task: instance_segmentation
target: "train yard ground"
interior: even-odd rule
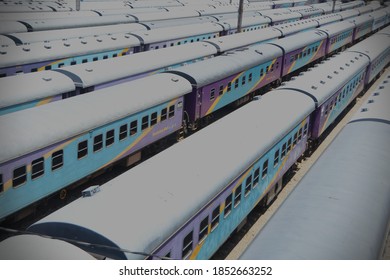
[[[353,115],[361,106],[368,97],[372,94],[374,90],[380,82],[382,77],[390,75],[390,67],[388,67],[377,81],[361,96],[357,98],[355,103],[349,109],[328,132],[326,136],[312,154],[308,157],[303,158],[294,171],[292,176],[284,186],[282,190],[277,197],[267,209],[255,208],[249,216],[247,224],[236,234],[231,237],[225,244],[214,256],[215,259],[237,260],[244,251],[283,202],[293,190],[306,173],[347,123]],[[390,229],[387,236],[387,241],[381,259],[386,260],[390,260]]]

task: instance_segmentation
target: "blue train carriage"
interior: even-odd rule
[[[4,77],[23,73],[36,72],[40,71],[60,68],[64,66],[85,63],[89,61],[95,61],[130,54],[134,52],[135,48],[139,48],[141,42],[135,36],[127,34],[116,34],[111,36],[107,35],[102,35],[98,37],[91,37],[80,39],[71,39],[64,41],[60,40],[49,42],[38,42],[25,45],[4,47],[0,48],[0,77]]]
[[[344,20],[343,21],[329,24],[322,26],[317,29],[324,32],[328,35],[328,38],[326,48],[326,54],[330,54],[340,49],[343,49],[352,44],[354,32],[355,24]]]
[[[31,19],[27,19],[21,20],[25,25],[29,27],[29,31],[35,31],[52,30],[68,28],[75,28],[93,26],[99,26],[119,24],[130,23],[136,23],[137,21],[135,17],[131,15],[127,14],[123,14],[119,15],[114,15],[95,17],[82,17],[62,18],[40,19],[41,20]]]
[[[174,259],[209,259],[262,198],[276,186],[280,184],[282,176],[305,150],[310,116],[315,105],[309,97],[297,93],[288,95],[268,94],[260,100],[254,101],[149,160],[112,180],[101,187],[101,191],[91,197],[81,198],[53,213],[29,227],[30,231],[69,238],[111,246],[115,248],[124,248],[153,255],[153,258],[166,257]],[[87,251],[117,259],[142,259],[146,256],[97,248],[81,247]],[[115,216],[115,219],[91,219],[104,216]],[[210,139],[220,144],[210,146]],[[128,182],[134,182],[136,190],[130,186]],[[150,205],[148,211],[138,211]],[[293,140],[299,132],[300,138]],[[274,105],[279,105],[277,111]]]
[[[0,242],[0,260],[97,260],[93,256],[76,246],[64,241],[46,238],[35,235],[22,234],[10,237]]]
[[[376,259],[381,258],[387,235],[390,215],[390,195],[388,167],[389,163],[390,142],[388,141],[390,117],[388,107],[390,103],[390,74],[388,70],[379,85],[321,156],[286,200],[240,257],[240,259],[321,259],[325,260],[356,259]]]
[[[282,32],[280,30],[273,28],[266,28],[249,32],[245,32],[233,34],[212,39],[205,40],[205,42],[208,42],[216,46],[218,50],[218,53],[224,53],[224,52],[251,45],[263,43],[280,37],[282,36]]]
[[[161,73],[139,80],[100,90],[90,95],[83,95],[58,102],[5,115],[0,117],[0,126],[2,130],[0,137],[0,220],[9,215],[98,171],[103,170],[121,159],[126,166],[139,160],[144,147],[178,131],[182,127],[183,111],[183,95],[191,92],[191,85],[187,80],[175,75]]]
[[[272,41],[266,44],[271,44],[276,46],[280,48],[283,52],[284,58],[282,62],[282,72],[281,76],[289,75],[299,69],[325,56],[327,36],[324,32],[315,29],[293,35],[295,37],[288,37]]]
[[[130,23],[126,24],[121,24],[98,26],[92,26],[76,28],[71,28],[51,30],[28,32],[12,33],[8,35],[16,45],[38,42],[51,41],[67,39],[93,36],[100,35],[110,35],[118,33],[126,33],[134,31],[145,30],[149,29],[145,25],[137,23]],[[1,42],[3,42],[3,38],[4,36],[1,37]]]
[[[347,49],[347,51],[362,54],[368,57],[370,61],[370,65],[369,66],[366,74],[365,85],[370,84],[383,70],[390,62],[390,35],[382,34],[375,34],[363,41]]]
[[[316,110],[313,114],[312,119],[311,138],[315,140],[321,136],[322,134],[337,117],[356,97],[364,88],[364,82],[369,61],[368,57],[362,54],[351,52],[343,52],[323,61],[320,65],[317,65],[288,82],[282,84],[281,89],[292,89],[311,96],[316,104]]]
[[[196,129],[201,119],[230,104],[234,103],[238,105],[249,100],[253,96],[254,92],[280,78],[282,62],[282,51],[278,48],[272,45],[259,45],[229,53],[194,64],[178,68],[169,72],[174,73],[190,80],[193,87],[192,93],[185,97],[185,113],[186,122],[191,130]]]
[[[219,37],[221,32],[223,31],[223,26],[219,24],[210,22],[210,23],[197,24],[164,28],[153,30],[146,31],[132,32],[133,35],[138,37],[142,43],[142,46],[135,50],[136,52],[169,47],[172,46],[201,41],[208,39]]]
[[[353,42],[357,42],[363,39],[369,35],[372,31],[373,24],[374,22],[374,18],[369,14],[365,14],[349,20],[349,22],[354,23],[355,25],[353,36]]]
[[[43,71],[35,73],[30,73],[16,76],[12,76],[0,79],[0,86],[1,90],[0,95],[0,116],[3,115],[25,109],[42,105],[69,97],[75,90],[75,86],[72,80],[66,76],[53,71]]]
[[[204,42],[197,42],[195,43],[160,49],[147,52],[143,52],[128,56],[119,57],[112,60],[105,60],[78,65],[65,67],[55,70],[62,73],[72,79],[77,87],[75,94],[81,94],[108,87],[118,84],[130,81],[144,77],[157,73],[169,70],[185,65],[208,59],[214,56],[217,52],[216,48],[211,44]]]

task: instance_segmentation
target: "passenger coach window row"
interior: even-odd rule
[[[208,215],[201,220],[199,227],[198,244],[200,244],[208,237],[210,227],[210,234],[217,228],[222,220],[227,218],[240,204],[242,200],[249,196],[252,190],[258,187],[260,180],[265,180],[268,174],[268,164],[269,160],[268,159],[263,162],[262,167],[258,167],[253,170],[252,174],[248,175],[243,181],[235,190],[228,194],[224,201],[223,216],[221,216],[220,208],[223,206],[219,205],[215,205],[211,213],[211,217]],[[302,136],[307,134],[308,130],[308,123],[306,123],[304,127],[299,129],[294,135],[283,144],[282,149],[282,155],[281,159],[283,159],[288,151],[292,150],[293,146],[291,143],[294,141],[294,145],[302,139]],[[193,251],[194,243],[194,232],[192,229],[184,238],[182,244],[182,259],[187,259]],[[276,150],[274,157],[274,166],[277,166],[279,162],[279,150]]]
[[[253,73],[249,73],[249,74],[241,76],[234,81],[234,89],[237,89],[240,85],[240,83],[243,87],[248,81],[248,83],[252,82],[253,78]],[[272,73],[275,70],[279,69],[279,61],[275,62],[277,63],[271,65],[271,67],[267,66],[261,68],[259,72],[259,75],[261,79],[262,77],[270,72]],[[220,84],[217,89],[218,89],[218,94],[221,95],[224,93],[225,84]],[[215,98],[215,94],[216,88],[211,88],[210,91],[210,101],[214,100]],[[226,90],[226,93],[231,92],[232,88],[232,82],[228,82]]]
[[[349,32],[337,35],[337,36],[332,38],[331,41],[332,44],[336,42],[342,41],[343,40],[347,38],[352,35],[352,31],[349,31]]]
[[[94,137],[93,144],[93,151],[94,153],[102,150],[104,144],[106,148],[114,144],[115,140],[115,130],[111,129],[105,133],[105,141],[103,141],[103,134],[100,134]],[[17,187],[23,185],[27,180],[27,166],[25,165],[15,168],[13,172],[12,187]],[[119,127],[119,140],[121,141],[130,136],[130,137],[138,132],[138,121],[135,120],[129,123],[129,127],[126,123]],[[31,162],[31,181],[41,177],[45,174],[44,157],[40,157]],[[55,151],[51,156],[51,171],[54,171],[62,167],[64,163],[64,155],[63,150]],[[141,130],[142,131],[158,122],[158,113],[155,112],[149,115],[142,117]],[[82,159],[88,155],[88,140],[85,140],[78,143],[77,156],[78,159]],[[160,113],[160,122],[170,118],[173,118],[175,114],[175,105],[171,105],[170,107],[162,109]],[[0,192],[3,187],[2,176],[1,177]]]
[[[318,48],[318,46],[314,46],[316,47],[309,48],[301,52],[294,55],[291,55],[290,58],[290,62],[292,62],[302,58],[302,57],[306,57],[306,55],[311,55],[309,54],[317,52]]]
[[[337,97],[328,104],[325,105],[324,115],[327,116],[333,109],[335,107],[351,93],[353,92],[358,85],[363,79],[364,77],[364,72],[357,77],[355,78],[353,82],[349,84],[339,93]]]
[[[202,38],[193,39],[189,40],[179,41],[175,43],[174,42],[170,43],[170,45],[171,47],[177,45],[185,44],[189,42],[192,43],[196,41],[197,42],[201,41],[199,40],[204,40],[218,37],[215,35],[211,36],[205,36]],[[156,49],[156,50],[160,48],[166,48],[167,46],[167,44],[162,44],[164,45],[160,45],[150,46],[150,49]]]

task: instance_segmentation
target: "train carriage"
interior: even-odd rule
[[[249,94],[270,83],[276,80],[280,77],[282,62],[282,52],[279,48],[272,45],[263,45],[247,49],[239,50],[233,53],[217,57],[194,64],[182,67],[168,72],[183,76],[190,80],[193,85],[193,90],[191,94],[186,97],[185,110],[188,115],[187,121],[191,129],[195,129],[199,120],[225,106],[234,102],[240,102],[239,99],[250,99]]]
[[[348,21],[355,24],[355,26],[353,34],[353,40],[354,42],[360,40],[372,32],[373,22],[374,24],[374,18],[368,14],[367,14],[351,19]]]
[[[1,21],[0,32],[0,34],[6,34],[16,32],[25,32],[28,30],[26,26],[22,23],[14,21]]]
[[[384,68],[390,61],[390,35],[380,34],[375,34],[367,40],[365,40],[349,48],[348,51],[357,53],[362,54],[368,57],[370,61],[370,65],[367,72],[366,77],[365,84],[369,84],[381,73]],[[387,46],[387,48],[383,48],[383,46]]]
[[[79,199],[31,226],[30,231],[85,241],[92,240],[101,244],[151,254],[151,258],[167,257],[175,259],[208,259],[227,238],[262,197],[280,181],[281,176],[305,149],[307,136],[303,133],[314,105],[310,97],[299,94],[284,97],[271,95],[251,103],[167,150],[102,186],[101,191],[91,197]],[[83,248],[87,251],[117,259],[141,259],[145,256],[97,248]],[[277,111],[266,100],[275,100],[281,105]],[[301,131],[300,140],[292,144],[293,135]],[[116,218],[102,220],[98,216],[116,216]],[[150,205],[149,211],[139,211]],[[210,138],[214,141],[217,145],[210,144]],[[229,160],[225,160],[228,152]]]
[[[326,49],[326,53],[329,54],[341,48],[343,48],[349,45],[353,42],[353,33],[355,25],[350,22],[342,21],[335,23],[329,24],[318,28],[318,30],[325,32],[328,36],[327,44]]]
[[[75,38],[64,41],[60,40],[46,43],[40,42],[17,46],[3,47],[0,50],[0,77],[10,76],[16,74],[34,72],[59,68],[68,65],[74,65],[96,60],[125,55],[132,53],[140,46],[140,42],[135,36],[127,34],[116,34],[114,35],[102,35],[98,37],[90,37],[81,39]]]
[[[284,60],[282,66],[282,76],[286,76],[308,64],[313,62],[320,58],[325,56],[326,42],[327,38],[326,34],[320,31],[316,30],[311,30],[295,35],[293,39],[289,37],[281,39],[275,40],[266,44],[272,44],[279,47],[283,50]]]
[[[372,26],[372,30],[375,31],[379,30],[380,29],[386,25],[387,17],[388,16],[386,11],[384,10],[386,9],[380,9],[382,10],[378,10],[371,13],[370,14],[374,19],[373,25]]]
[[[291,89],[298,90],[303,93],[312,96],[316,103],[316,110],[313,119],[312,129],[311,130],[313,139],[317,139],[336,118],[356,97],[363,89],[365,85],[364,83],[366,74],[366,69],[369,64],[369,60],[367,56],[353,52],[345,52],[335,56],[330,60],[325,61],[321,66],[315,66],[297,78],[282,84],[280,89]]]
[[[139,160],[144,147],[178,131],[182,127],[183,109],[183,95],[191,91],[191,84],[186,80],[178,76],[161,73],[139,80],[98,91],[91,95],[83,95],[44,106],[29,109],[2,116],[0,120],[0,176],[1,180],[0,209],[0,219],[28,205],[62,189],[73,183],[109,166],[121,159],[128,165]]]
[[[1,79],[0,80],[0,86],[1,90],[0,95],[0,116],[2,115],[29,108],[42,105],[65,98],[72,96],[72,94],[75,90],[75,85],[71,79],[59,73],[51,71],[44,71],[46,72],[31,73],[19,76],[13,76]]]

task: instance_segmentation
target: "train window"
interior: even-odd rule
[[[45,65],[45,70],[49,70],[53,67],[51,65],[47,65],[46,67]]]
[[[0,175],[0,193],[4,191],[3,182],[3,177],[1,173]]]
[[[93,57],[93,61],[98,61],[98,57]]]
[[[87,63],[88,61],[88,59],[84,59],[83,58],[82,63]]]
[[[170,45],[171,47],[174,46],[174,43],[171,43]]]
[[[219,224],[219,218],[220,216],[219,207],[220,209],[219,205],[213,210],[212,214],[211,227],[211,231],[213,231]]]
[[[281,160],[282,159],[284,158],[286,154],[287,145],[285,142],[282,146]]]
[[[243,76],[242,79],[242,85],[245,85],[246,81],[246,76]]]
[[[34,179],[39,177],[43,175],[44,175],[44,158],[42,157],[37,159],[33,161],[32,160],[31,168],[32,166],[31,173],[31,179]]]
[[[234,208],[235,208],[240,204],[241,200],[241,192],[242,192],[241,190],[242,186],[240,186],[242,185],[238,186],[234,192]]]
[[[215,96],[215,88],[212,88],[210,92],[210,100],[214,100]]]
[[[274,155],[274,167],[278,165],[279,161],[279,150],[277,150]]]
[[[112,56],[113,58],[117,57],[117,54],[115,52]]]
[[[224,86],[222,83],[219,88],[219,95],[222,95],[223,93]]]
[[[181,45],[181,42],[178,42],[177,45]]]
[[[299,142],[302,138],[302,128],[300,128],[298,132],[298,140]]]
[[[264,71],[262,67],[260,70],[260,78],[264,75]]]
[[[156,50],[159,49],[159,46],[156,46],[155,48]]]
[[[108,55],[104,55],[103,58],[103,60],[108,59]]]
[[[142,119],[141,129],[142,131],[146,129],[147,127],[148,129],[149,123],[149,116],[144,116]]]
[[[308,129],[308,123],[306,123],[304,127],[303,134],[306,135],[307,135]]]
[[[297,143],[298,135],[297,131],[294,135],[293,141],[293,145],[294,147]]]
[[[325,106],[325,111],[324,115],[327,116],[328,112],[328,105]]]
[[[260,173],[260,168],[257,168],[254,173],[253,184],[253,188],[254,188],[258,185]]]
[[[200,226],[198,239],[200,244],[207,236],[208,232],[208,216],[207,216],[201,221]]]
[[[5,73],[0,73],[0,78],[6,77],[8,75]],[[36,69],[36,68],[35,67],[35,69]]]
[[[137,130],[138,124],[137,120],[135,120],[131,122],[130,125],[130,136],[134,135],[136,134],[138,129]]]
[[[306,52],[307,51],[303,52],[303,57],[306,57]]]
[[[310,47],[307,51],[307,55],[310,55],[311,51]]]
[[[22,166],[17,168],[13,171],[13,187],[16,187],[21,185],[25,183],[27,179],[26,166]]]
[[[228,82],[227,92],[230,92],[231,91],[231,87],[232,83],[230,82]]]
[[[182,253],[183,259],[187,259],[192,251],[193,237],[193,231],[192,231],[186,235],[183,241],[183,248]]]
[[[52,155],[52,159],[51,163],[52,167],[51,166],[52,171],[58,169],[63,166],[63,150],[61,150],[54,152]]]
[[[78,145],[78,159],[80,159],[84,157],[88,154],[88,140],[87,140],[80,142]]]
[[[169,107],[168,118],[170,118],[174,117],[175,110],[175,106],[173,105]]]
[[[76,65],[76,61],[71,61],[70,65]]]
[[[265,73],[267,74],[269,70],[269,66],[266,66],[266,70]]]
[[[262,179],[263,179],[267,176],[268,168],[268,159],[263,163],[262,170]]]
[[[157,112],[155,112],[151,114],[151,126],[156,124],[157,122]]]
[[[167,110],[165,107],[163,110],[162,108],[161,115],[161,121],[163,121],[167,119]]]
[[[59,63],[58,66],[60,68],[64,67],[66,65],[63,63]]]
[[[106,147],[107,147],[113,144],[115,140],[115,138],[114,129],[107,131],[106,134],[106,139],[105,143]]]
[[[121,54],[122,56],[126,56],[128,54],[126,52],[122,52]],[[166,46],[165,44],[164,47]]]
[[[119,135],[119,140],[125,140],[123,139],[127,138],[128,128],[127,124],[123,124],[125,125],[120,126]]]
[[[248,77],[248,82],[252,82],[252,73],[250,73]]]
[[[314,51],[317,52],[318,48],[318,46],[316,46]]]
[[[101,150],[103,146],[103,135],[101,134],[99,135],[98,135],[94,137],[93,152],[96,152]]]
[[[290,138],[287,143],[287,151],[290,151],[292,148],[292,144],[291,146],[292,142],[292,138]]]
[[[245,186],[245,191],[244,193],[245,197],[250,193],[252,186],[252,176],[250,176],[246,179]]]
[[[238,88],[239,84],[239,80],[238,77],[235,81],[235,86],[233,87]]]
[[[231,192],[225,200],[224,216],[225,218],[231,213],[232,207],[232,199],[233,195]]]

